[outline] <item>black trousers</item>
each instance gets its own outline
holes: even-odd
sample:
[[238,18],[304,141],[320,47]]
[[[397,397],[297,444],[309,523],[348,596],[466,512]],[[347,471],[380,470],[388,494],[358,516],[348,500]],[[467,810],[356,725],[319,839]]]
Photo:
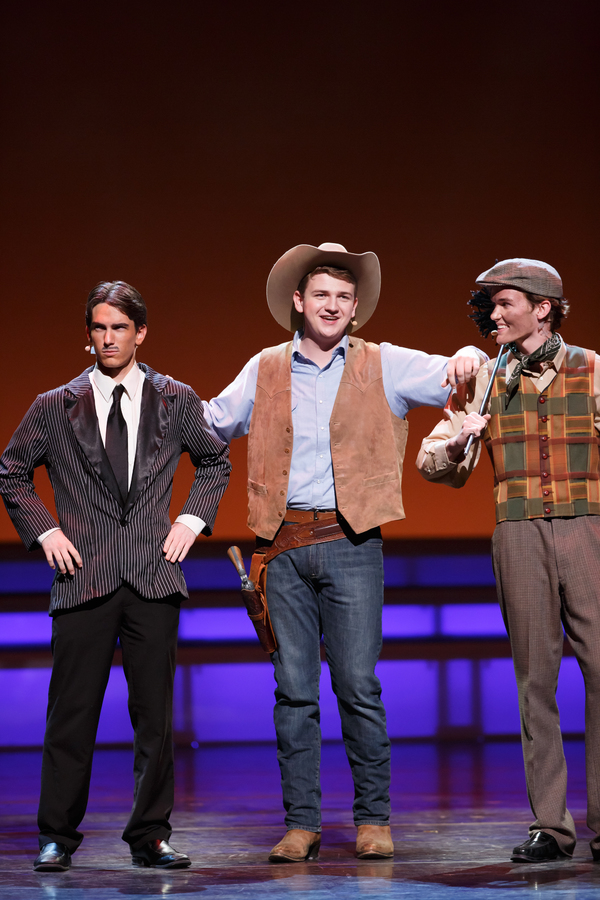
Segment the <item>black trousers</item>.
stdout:
[[157,601],[143,599],[125,585],[112,595],[54,615],[52,635],[53,666],[50,684],[38,818],[40,846],[50,841],[63,843],[74,853],[84,837],[78,830],[87,806],[93,753],[100,713],[117,639],[121,644],[124,670],[128,685],[128,706],[134,733],[134,768],[135,784],[133,810],[122,837],[134,850],[153,839],[167,840],[171,833],[169,818],[172,809],[174,790],[172,730],[172,700],[181,594]]

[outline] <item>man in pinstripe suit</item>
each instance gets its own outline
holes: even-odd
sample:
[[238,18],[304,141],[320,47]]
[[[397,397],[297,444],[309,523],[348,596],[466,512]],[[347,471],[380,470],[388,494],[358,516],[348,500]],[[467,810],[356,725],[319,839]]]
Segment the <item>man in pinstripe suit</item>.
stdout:
[[[133,810],[122,837],[130,846],[134,865],[167,868],[189,867],[190,859],[169,846],[169,818],[173,803],[172,698],[180,601],[188,595],[180,564],[199,533],[210,534],[230,472],[227,447],[205,426],[202,402],[191,388],[137,363],[134,355],[146,336],[146,307],[138,291],[123,282],[102,282],[90,292],[86,310],[87,332],[98,362],[69,383],[37,397],[0,458],[0,492],[19,535],[29,550],[41,546],[51,567],[57,569],[51,593],[53,668],[51,677],[38,818],[40,853],[33,866],[37,870],[65,870],[83,837],[78,828],[86,810],[96,730],[117,638],[120,642],[129,692],[129,709],[135,736],[135,789]],[[188,452],[197,469],[187,502],[174,525],[168,520],[173,478],[182,451]],[[31,473],[38,466],[45,464],[54,490],[58,523],[36,494]]]

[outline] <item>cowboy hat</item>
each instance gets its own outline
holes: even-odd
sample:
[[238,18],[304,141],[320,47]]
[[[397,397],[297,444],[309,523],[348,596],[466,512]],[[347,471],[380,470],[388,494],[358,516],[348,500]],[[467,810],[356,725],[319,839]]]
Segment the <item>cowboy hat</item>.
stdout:
[[354,319],[357,324],[349,328],[355,330],[365,324],[375,310],[380,292],[381,277],[379,260],[375,253],[369,251],[361,254],[350,253],[339,243],[323,243],[317,247],[305,244],[297,245],[289,250],[275,263],[268,277],[266,290],[269,309],[278,323],[288,330],[294,332],[302,325],[302,315],[296,311],[293,302],[293,295],[303,277],[319,266],[331,266],[350,270],[357,280],[357,294],[359,301]]

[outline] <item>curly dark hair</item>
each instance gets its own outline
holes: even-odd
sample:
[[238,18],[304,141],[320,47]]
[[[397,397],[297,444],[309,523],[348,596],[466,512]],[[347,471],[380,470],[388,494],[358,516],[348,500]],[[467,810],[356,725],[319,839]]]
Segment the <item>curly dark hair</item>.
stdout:
[[[471,299],[467,302],[475,311],[468,316],[475,321],[481,335],[485,338],[497,327],[491,318],[491,313],[495,307],[488,287],[484,287],[477,291],[471,291]],[[568,314],[570,309],[570,303],[564,298],[557,299],[531,293],[525,292],[525,296],[531,305],[532,310],[535,305],[547,300],[551,305],[551,309],[547,317],[552,331],[557,331]],[[499,288],[504,287],[499,284]]]

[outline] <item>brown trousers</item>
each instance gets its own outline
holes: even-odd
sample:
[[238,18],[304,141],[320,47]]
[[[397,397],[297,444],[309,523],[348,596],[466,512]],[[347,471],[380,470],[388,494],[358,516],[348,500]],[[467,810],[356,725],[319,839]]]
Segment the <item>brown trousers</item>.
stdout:
[[559,713],[555,697],[563,645],[563,627],[577,657],[585,683],[586,774],[588,807],[587,824],[595,835],[591,842],[592,849],[600,849],[600,516],[503,521],[496,528],[492,542],[493,561],[499,600],[511,644],[519,696],[522,740],[528,794],[535,821],[530,827],[530,833],[542,831],[552,834],[565,854],[572,855],[577,840],[573,820],[566,806],[567,774],[560,729]]

